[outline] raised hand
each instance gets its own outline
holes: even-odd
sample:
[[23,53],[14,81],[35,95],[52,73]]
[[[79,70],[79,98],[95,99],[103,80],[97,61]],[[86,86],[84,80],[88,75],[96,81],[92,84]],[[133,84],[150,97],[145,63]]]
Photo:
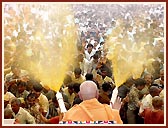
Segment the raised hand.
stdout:
[[115,109],[120,110],[122,102],[121,103],[121,98],[118,96],[117,96],[115,101],[114,104],[111,102],[110,102],[112,109]]

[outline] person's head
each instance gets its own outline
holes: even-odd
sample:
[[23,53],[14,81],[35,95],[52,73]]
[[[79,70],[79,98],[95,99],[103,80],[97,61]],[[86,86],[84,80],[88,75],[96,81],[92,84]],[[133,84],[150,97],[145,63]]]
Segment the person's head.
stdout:
[[75,83],[73,84],[74,92],[77,93],[80,91],[80,84],[79,83]]
[[105,82],[105,83],[102,84],[102,90],[105,92],[109,91],[109,90],[111,87],[110,83]]
[[125,83],[128,87],[131,87],[134,83],[134,81],[132,77],[131,77],[127,79]]
[[95,82],[91,81],[87,80],[89,81],[85,81],[80,85],[80,89],[79,94],[80,99],[85,100],[89,100],[94,98],[98,98],[99,92],[97,88],[97,86]]
[[145,86],[146,83],[144,79],[139,78],[135,80],[135,86],[138,90],[142,90]]
[[95,48],[98,44],[98,41],[96,40],[94,40],[94,46]]
[[93,45],[89,43],[87,46],[87,49],[89,53],[92,51],[93,47]]
[[34,93],[30,93],[29,95],[28,93],[27,100],[27,104],[31,106],[33,106],[35,104],[36,100],[36,94]]
[[36,99],[37,98],[40,96],[41,92],[43,89],[42,85],[40,83],[36,82],[33,86],[33,91],[36,95]]
[[66,74],[66,76],[64,78],[63,82],[65,86],[71,83],[72,81],[72,79],[70,75]]
[[68,87],[68,91],[70,95],[74,92],[73,84],[69,84]]
[[82,70],[78,67],[74,69],[75,78],[77,79],[78,78],[81,76]]
[[149,88],[149,92],[152,97],[157,96],[159,96],[160,92],[160,89],[156,86],[152,86]]
[[16,114],[17,114],[20,108],[21,102],[19,99],[15,98],[11,101],[11,105],[12,111]]
[[26,88],[27,83],[22,81],[21,81],[17,84],[18,88],[18,92],[20,93],[24,92],[24,91]]
[[12,119],[13,115],[12,113],[13,113],[11,109],[7,108],[5,108],[4,111],[4,119]]
[[146,83],[146,85],[151,85],[152,81],[153,78],[151,74],[148,73],[144,75],[144,79]]
[[98,53],[97,53],[93,55],[93,60],[96,64],[98,61],[99,57]]
[[156,69],[160,68],[160,62],[158,61],[153,61],[152,64],[152,66]]
[[20,67],[15,64],[14,63],[11,67],[11,70],[14,75],[18,77],[20,73],[21,70],[18,68]]
[[152,102],[152,106],[153,104],[154,109],[162,109],[162,108],[164,104],[164,102],[162,98],[158,96],[154,96],[156,97],[153,97]]
[[[101,67],[101,75],[103,78],[104,79],[107,75],[108,73],[107,72],[108,68],[107,67],[103,67],[102,69]],[[103,65],[104,65],[104,64],[103,63]]]
[[128,31],[131,32],[132,32],[133,28],[133,26],[129,26]]
[[160,76],[161,80],[165,81],[164,80],[164,69],[161,69],[160,72]]
[[85,76],[86,80],[93,80],[93,74],[91,73],[87,73]]
[[84,53],[83,55],[82,53],[78,55],[78,60],[79,62],[83,62],[84,58]]

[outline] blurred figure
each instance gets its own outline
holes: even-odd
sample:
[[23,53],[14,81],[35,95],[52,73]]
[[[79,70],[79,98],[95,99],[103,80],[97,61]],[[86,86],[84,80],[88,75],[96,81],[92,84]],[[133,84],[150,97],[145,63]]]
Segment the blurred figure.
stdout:
[[77,62],[79,63],[79,66],[82,71],[82,75],[86,75],[88,73],[90,65],[90,63],[84,56],[84,54],[79,54],[77,58]]
[[14,118],[13,115],[13,111],[11,109],[7,108],[5,108],[4,111],[4,119],[13,119]]
[[164,111],[162,109],[163,103],[163,99],[158,96],[154,96],[156,97],[153,97],[152,102],[153,109],[149,108],[144,109],[144,111],[140,114],[143,118],[144,116],[144,124],[164,124]]
[[144,97],[141,102],[142,103],[140,107],[139,113],[142,113],[143,109],[148,108],[152,108],[150,109],[154,108],[152,106],[152,98],[156,96],[159,96],[160,92],[159,88],[155,86],[151,86],[149,89],[149,94]]
[[96,51],[93,49],[93,45],[89,43],[87,46],[87,50],[85,50],[85,56],[88,61],[90,61],[92,56],[94,55]]
[[145,83],[146,84],[144,80],[139,78],[140,79],[135,80],[135,86],[132,86],[132,87],[128,95],[129,100],[128,103],[127,116],[128,124],[135,124],[137,123],[137,119],[140,105],[141,103],[139,98],[140,98],[139,94],[140,90],[141,90],[145,87]]
[[160,78],[154,80],[154,84],[158,84],[158,85],[162,90],[164,87],[164,69],[161,69],[160,72]]
[[27,111],[21,107],[20,106],[21,103],[19,99],[16,98],[11,101],[11,106],[13,113],[14,111],[15,116],[14,117],[16,122],[20,124],[35,124],[35,120],[33,116]]
[[17,98],[10,92],[8,92],[8,87],[5,83],[4,88],[4,108],[11,108],[10,104],[12,100],[12,99]]
[[72,77],[72,82],[75,83],[79,83],[80,84],[85,81],[85,78],[82,74],[82,70],[80,68],[76,68],[75,67],[74,72],[71,77]]
[[125,83],[118,87],[118,96],[123,99],[124,98],[126,97],[130,90],[132,85],[133,85],[134,82],[132,78],[128,78],[130,79],[127,79]]
[[141,97],[140,99],[142,99],[144,95],[145,96],[149,94],[149,89],[153,82],[153,78],[151,74],[148,73],[144,75],[144,79],[146,83],[145,87],[140,91]]
[[70,106],[72,106],[75,96],[73,85],[74,84],[69,84],[68,87],[64,88],[63,91],[67,96],[70,104],[72,105]]
[[111,87],[110,83],[103,83],[102,88],[102,90],[99,95],[98,100],[99,102],[103,104],[107,104],[110,105],[110,101],[111,99],[109,97],[109,93],[111,90],[110,91]]
[[18,88],[16,93],[16,97],[19,98],[23,98],[24,102],[27,97],[29,93],[26,89],[27,83],[22,81],[19,81],[17,85]]
[[37,94],[36,95],[36,97],[39,101],[39,104],[40,106],[43,110],[43,115],[45,116],[47,112],[49,107],[49,103],[47,97],[43,94],[42,93],[43,88],[41,84],[37,82],[33,85],[33,93]]

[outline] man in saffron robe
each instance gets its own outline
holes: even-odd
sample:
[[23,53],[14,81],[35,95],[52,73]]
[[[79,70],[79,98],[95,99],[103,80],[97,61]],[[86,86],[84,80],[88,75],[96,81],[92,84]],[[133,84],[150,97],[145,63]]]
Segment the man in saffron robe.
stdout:
[[113,110],[109,105],[105,104],[101,104],[97,99],[98,99],[98,92],[97,85],[92,81],[84,81],[80,86],[80,90],[79,94],[80,98],[84,101],[77,105],[73,106],[72,108],[65,113],[63,118],[62,121],[108,121],[112,120],[116,122],[117,124],[121,124],[123,123],[120,117],[119,112],[116,108],[120,109],[121,105],[121,103],[120,99],[117,99],[115,103],[113,105]]

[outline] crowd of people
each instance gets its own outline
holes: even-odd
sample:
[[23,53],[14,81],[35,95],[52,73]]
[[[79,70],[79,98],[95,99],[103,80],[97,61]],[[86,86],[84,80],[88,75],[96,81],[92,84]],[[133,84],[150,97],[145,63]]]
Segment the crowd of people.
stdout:
[[[77,29],[77,50],[73,63],[69,64],[69,68],[66,73],[60,89],[67,112],[61,113],[56,96],[56,91],[46,86],[30,72],[26,65],[33,61],[40,62],[41,56],[45,56],[43,44],[40,39],[35,38],[36,34],[40,32],[44,34],[43,40],[48,41],[50,50],[53,50],[53,57],[58,51],[54,51],[56,44],[60,37],[56,37],[61,28],[57,32],[53,26],[59,26],[59,24],[54,24],[55,20],[60,21],[49,14],[54,10],[48,11],[47,5],[35,5],[27,4],[14,5],[6,4],[4,7],[4,80],[4,88],[4,119],[15,119],[15,124],[59,124],[60,121],[115,121],[116,124],[164,124],[164,97],[165,93],[164,80],[164,71],[165,63],[164,57],[165,37],[164,32],[165,28],[164,5],[160,4],[84,4],[72,4],[72,11],[74,14],[74,22]],[[151,63],[148,66],[145,59],[144,68],[139,78],[135,78],[131,76],[123,83],[118,87],[115,84],[115,78],[113,72],[113,60],[108,58],[109,50],[106,44],[109,36],[118,25],[122,29],[116,34],[117,42],[127,50],[135,44],[141,49],[145,49],[145,54]],[[112,95],[115,88],[118,89],[118,94],[114,103],[111,102]],[[129,40],[130,45],[123,44],[125,40]],[[47,15],[52,20],[47,20]],[[141,45],[141,42],[145,42],[145,45]],[[52,59],[58,59],[54,57]]]

